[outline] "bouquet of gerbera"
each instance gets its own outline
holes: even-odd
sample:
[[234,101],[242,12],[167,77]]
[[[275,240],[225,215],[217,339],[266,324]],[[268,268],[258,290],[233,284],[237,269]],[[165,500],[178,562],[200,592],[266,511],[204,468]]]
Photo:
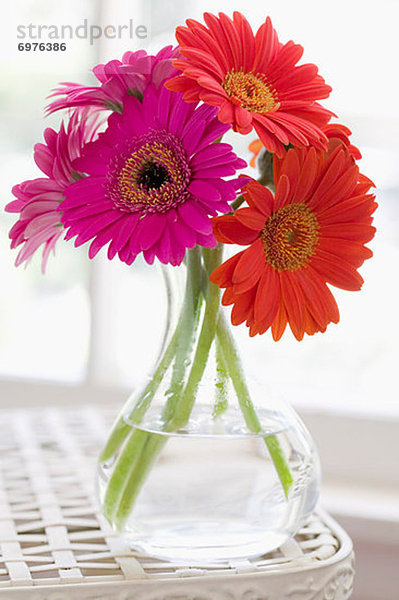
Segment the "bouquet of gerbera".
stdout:
[[[145,414],[170,367],[173,371],[162,421],[163,431],[178,431],[189,419],[213,341],[217,342],[218,374],[233,383],[248,430],[259,433],[263,429],[246,387],[245,379],[220,303],[220,288],[224,289],[221,304],[232,305],[232,325],[247,324],[250,337],[270,330],[275,341],[280,339],[288,323],[296,339],[326,331],[327,324],[340,320],[337,306],[328,284],[348,290],[359,290],[363,280],[357,269],[373,254],[365,245],[373,236],[372,215],[376,207],[369,179],[360,173],[356,162],[361,153],[351,144],[349,128],[329,121],[336,115],[318,103],[332,91],[313,64],[299,64],[304,49],[293,42],[281,43],[268,17],[254,35],[244,15],[204,14],[205,24],[190,19],[176,31],[178,48],[166,47],[153,57],[141,50],[93,68],[97,85],[63,84],[54,91],[48,113],[66,109],[68,117],[59,130],[45,129],[43,143],[35,145],[35,160],[44,176],[14,186],[15,199],[6,209],[19,215],[10,233],[12,248],[21,247],[15,264],[26,262],[43,246],[43,269],[59,238],[74,240],[75,246],[90,243],[88,254],[91,259],[107,245],[107,255],[131,265],[140,253],[150,265],[155,261],[187,268],[187,298],[178,325],[144,391],[140,393],[130,419],[138,424]],[[121,527],[164,440],[135,432],[119,418],[101,458],[106,461],[123,447],[105,494],[105,512],[109,519]],[[259,181],[237,173],[247,165],[222,138],[230,128],[239,134],[249,134],[254,128],[259,139],[250,144],[260,170]],[[277,439],[269,435],[266,442],[285,494],[289,495],[293,477]],[[225,244],[243,247],[223,263],[222,254]],[[188,352],[193,352],[193,361],[187,361]]]

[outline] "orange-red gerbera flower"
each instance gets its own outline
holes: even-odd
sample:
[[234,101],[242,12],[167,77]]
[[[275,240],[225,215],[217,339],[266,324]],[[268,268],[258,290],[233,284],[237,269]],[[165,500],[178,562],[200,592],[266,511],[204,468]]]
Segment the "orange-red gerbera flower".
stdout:
[[[328,139],[340,139],[348,148],[353,157],[357,160],[361,158],[360,150],[355,146],[351,144],[350,140],[351,130],[342,124],[334,123],[330,123],[325,126],[322,129]],[[251,142],[248,147],[249,151],[253,153],[253,155],[250,161],[250,166],[255,168],[256,164],[256,160],[260,152],[264,147],[264,146],[259,138]]]
[[246,321],[251,336],[263,333],[271,327],[273,339],[280,339],[288,322],[295,337],[300,341],[306,333],[311,335],[319,331],[324,332],[329,322],[339,322],[339,313],[335,300],[327,284],[349,290],[359,290],[364,281],[357,270],[372,253],[364,244],[373,238],[375,229],[372,225],[372,214],[376,208],[375,196],[367,192],[374,184],[366,177],[361,175],[347,147],[339,139],[330,140],[328,152],[318,152],[314,149],[290,149],[283,159],[274,159],[275,194],[255,181],[251,181],[244,189],[245,198],[249,206],[239,209],[233,214],[213,219],[215,236],[220,242],[250,246],[225,262],[212,273],[211,281],[225,289],[222,301],[224,305],[233,304],[231,319],[234,326]]
[[192,19],[186,21],[188,27],[177,27],[176,35],[183,58],[174,61],[172,65],[181,70],[182,74],[169,80],[166,85],[169,89],[182,92],[186,101],[201,101],[219,107],[218,117],[221,121],[232,125],[235,131],[246,134],[254,127],[263,144],[268,150],[281,156],[286,145],[301,146],[313,145],[325,150],[327,141],[322,129],[333,115],[315,101],[328,97],[331,89],[319,74],[316,66],[312,64],[297,65],[303,53],[303,48],[291,41],[285,44],[280,43],[269,16],[254,37],[250,24],[241,13],[235,12],[232,20],[223,13],[219,13],[219,18],[209,13],[203,13],[206,26]]

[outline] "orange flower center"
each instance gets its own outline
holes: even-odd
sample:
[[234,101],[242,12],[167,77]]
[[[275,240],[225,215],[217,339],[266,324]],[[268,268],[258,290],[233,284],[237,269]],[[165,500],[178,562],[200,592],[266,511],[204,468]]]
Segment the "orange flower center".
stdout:
[[319,225],[316,215],[303,203],[298,203],[285,206],[269,217],[261,233],[267,262],[278,271],[293,270],[299,269],[306,264],[314,253],[318,240]]
[[268,84],[264,75],[252,72],[246,73],[242,71],[235,71],[233,70],[226,74],[222,85],[228,96],[237,99],[242,107],[250,112],[261,113],[266,113],[274,109],[279,107],[279,104],[276,91]]

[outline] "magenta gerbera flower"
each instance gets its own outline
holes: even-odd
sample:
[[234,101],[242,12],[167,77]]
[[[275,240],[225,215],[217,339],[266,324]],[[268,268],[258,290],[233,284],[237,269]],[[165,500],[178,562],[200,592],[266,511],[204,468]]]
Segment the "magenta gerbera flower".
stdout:
[[220,122],[213,107],[185,103],[181,95],[153,85],[144,92],[142,103],[133,96],[125,101],[123,114],[113,113],[108,120],[108,129],[93,143],[88,145],[75,166],[89,175],[66,188],[66,198],[60,206],[62,221],[68,229],[66,240],[76,236],[75,245],[80,245],[92,239],[88,257],[93,258],[102,247],[109,243],[108,256],[111,260],[117,253],[122,261],[131,264],[139,253],[143,252],[145,260],[151,264],[157,256],[161,262],[177,265],[182,262],[186,248],[191,248],[198,244],[208,247],[216,246],[210,217],[231,210],[228,202],[235,198],[236,190],[247,181],[243,178],[226,181],[222,177],[232,175],[247,164],[233,153],[230,144],[215,143],[230,127]]
[[60,109],[88,106],[101,110],[105,109],[122,112],[123,102],[128,95],[133,95],[141,98],[144,91],[149,84],[159,85],[164,81],[178,72],[172,65],[172,60],[179,56],[178,48],[168,46],[159,51],[157,55],[148,55],[145,50],[131,51],[125,53],[121,60],[112,60],[105,64],[100,64],[93,68],[93,73],[101,84],[97,86],[86,86],[74,83],[64,83],[53,91],[50,97],[62,96],[48,105],[47,109],[48,115]]
[[12,192],[17,199],[9,203],[4,209],[9,213],[19,213],[19,219],[10,230],[11,248],[15,248],[22,245],[15,262],[16,267],[24,262],[28,263],[39,247],[43,245],[42,271],[44,272],[50,252],[54,250],[57,242],[63,232],[63,227],[58,210],[59,205],[63,198],[64,191],[67,186],[81,176],[72,165],[73,161],[80,156],[81,150],[86,143],[93,140],[96,134],[98,124],[96,120],[89,116],[87,111],[73,113],[66,130],[62,122],[59,132],[47,127],[44,133],[45,144],[39,143],[34,146],[34,158],[37,165],[46,177],[26,181],[13,187]]

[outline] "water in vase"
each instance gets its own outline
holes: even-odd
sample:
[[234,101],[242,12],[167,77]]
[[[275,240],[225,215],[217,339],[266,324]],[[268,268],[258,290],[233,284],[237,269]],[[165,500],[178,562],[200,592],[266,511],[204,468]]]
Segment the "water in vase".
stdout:
[[[143,422],[135,429],[159,439],[159,454],[144,480],[135,502],[124,524],[124,537],[137,549],[153,556],[171,560],[208,561],[256,556],[277,548],[294,532],[312,511],[318,496],[319,474],[318,458],[306,435],[286,422],[282,415],[275,413],[261,415],[263,423],[268,423],[261,434],[248,433],[239,410],[229,409],[215,419],[209,419],[209,407],[196,406],[186,428],[173,433],[165,433],[157,416],[150,411]],[[278,440],[288,462],[293,482],[286,496],[267,448],[267,439]],[[101,466],[100,481],[100,494],[103,499],[117,456]]]

